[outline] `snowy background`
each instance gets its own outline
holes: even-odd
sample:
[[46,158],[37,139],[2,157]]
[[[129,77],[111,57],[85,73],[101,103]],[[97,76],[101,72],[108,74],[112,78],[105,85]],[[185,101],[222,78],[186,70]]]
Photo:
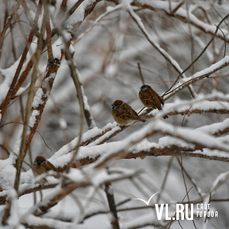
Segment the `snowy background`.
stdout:
[[[197,228],[229,228],[229,173],[228,169],[229,157],[229,91],[229,3],[225,0],[219,1],[134,0],[113,0],[109,1],[89,0],[17,1],[0,1],[0,189],[0,227],[11,228]],[[137,96],[142,83],[139,71],[139,65],[145,82],[161,95],[166,102],[162,112],[142,110],[140,116],[146,119],[145,123],[137,122],[130,126],[120,126],[114,122],[111,113],[111,103],[120,98],[138,112],[143,106]],[[169,215],[174,216],[176,203],[209,204],[212,212],[218,211],[218,217],[197,217],[194,212],[194,220],[157,220],[154,203],[169,204]],[[58,170],[57,174],[52,171],[34,179],[30,166],[37,155],[45,156]],[[135,198],[139,197],[145,200],[157,192],[148,206]],[[37,182],[45,176],[49,182],[41,186]],[[170,117],[166,121],[162,118],[165,113]],[[24,160],[20,170],[20,161]]]

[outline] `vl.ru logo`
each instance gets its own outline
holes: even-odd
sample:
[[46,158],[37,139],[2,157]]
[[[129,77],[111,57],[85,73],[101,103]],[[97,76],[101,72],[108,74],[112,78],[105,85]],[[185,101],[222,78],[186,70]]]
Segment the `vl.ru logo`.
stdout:
[[[176,205],[175,203],[175,209],[170,206],[172,205],[168,204],[155,204],[155,209],[156,215],[158,220],[170,220],[168,221],[175,220],[193,220],[194,216],[202,218],[203,217],[209,217],[207,218],[214,217],[218,217],[218,211],[212,211],[210,208],[210,204],[196,204],[195,209],[194,211],[194,204],[190,203],[186,204],[181,203],[177,203]],[[146,202],[146,200],[139,198],[135,198],[133,199],[141,201],[144,203],[148,206],[149,206],[151,199],[159,192],[155,192]]]
[[169,204],[155,204],[155,208],[157,217],[158,220],[162,220],[163,213],[165,212],[165,220],[193,220],[193,204],[175,204],[175,213],[173,217],[169,217]]

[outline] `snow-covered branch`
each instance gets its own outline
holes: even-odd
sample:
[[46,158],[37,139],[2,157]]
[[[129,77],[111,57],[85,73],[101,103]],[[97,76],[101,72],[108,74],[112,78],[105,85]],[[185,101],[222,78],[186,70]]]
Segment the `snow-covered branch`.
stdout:
[[[200,20],[191,12],[189,10],[188,14],[185,8],[179,7],[177,10],[177,6],[181,6],[180,5],[179,3],[171,2],[160,1],[142,0],[138,0],[133,4],[137,6],[155,11],[163,11],[168,15],[175,18],[180,20],[181,21],[192,25],[199,29],[205,33],[209,33],[210,35],[214,35],[216,29],[216,25],[210,25]],[[217,32],[216,36],[221,39],[228,43],[229,41],[229,37],[228,30],[222,29]],[[176,9],[175,11],[174,13],[174,9]]]
[[[229,2],[225,1],[209,1],[113,0],[74,0],[36,1],[22,0],[0,3],[4,10],[0,16],[0,157],[0,227],[13,228],[23,227],[30,228],[95,228],[135,228],[149,226],[156,228],[181,227],[207,228],[209,222],[224,228],[228,225],[226,215],[219,212],[218,217],[205,220],[197,215],[196,204],[212,205],[208,210],[227,211],[225,203],[229,201],[227,186],[228,182],[229,142],[229,105],[228,82],[229,57],[227,53],[229,41],[229,35],[227,23]],[[116,100],[121,100],[130,105],[144,122],[137,122],[121,126],[113,120],[111,104]],[[161,108],[156,105],[158,97],[149,93],[147,99],[152,103],[151,107],[143,107],[138,95],[143,83],[149,85],[164,99],[160,101]],[[173,219],[176,204],[188,205],[193,220],[187,221]],[[119,108],[124,117],[133,118],[132,113]],[[162,205],[159,219],[156,204]],[[171,219],[165,220],[167,212]],[[169,119],[162,119],[166,114]]]
[[229,66],[229,56],[225,56],[224,58],[208,67],[203,70],[196,73],[192,76],[185,78],[182,79],[178,82],[179,83],[172,88],[171,88],[169,92],[166,93],[169,95],[165,96],[165,99],[167,99],[173,96],[180,91],[189,85],[190,85],[196,82],[205,78],[211,78],[211,75],[216,72],[225,67]]

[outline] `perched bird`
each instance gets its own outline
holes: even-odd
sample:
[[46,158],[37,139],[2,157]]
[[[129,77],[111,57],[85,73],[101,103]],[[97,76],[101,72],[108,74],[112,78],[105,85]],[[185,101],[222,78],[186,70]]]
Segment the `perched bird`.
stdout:
[[127,104],[121,100],[116,100],[112,105],[112,115],[114,119],[118,124],[122,125],[126,125],[132,123],[136,121],[140,121],[145,122],[145,120],[141,119],[138,115],[135,110],[134,110]]
[[[42,156],[37,156],[34,161],[32,166],[31,166],[33,173],[34,177],[36,177],[51,170],[56,171],[57,171],[55,166],[44,157]],[[45,178],[41,180],[41,183],[44,183],[48,181]]]
[[[139,97],[144,106],[155,109],[162,110],[162,105],[164,105],[164,101],[163,100],[151,87],[152,86],[146,85],[142,85],[139,92]],[[169,117],[166,115],[163,116],[164,120],[165,119]]]

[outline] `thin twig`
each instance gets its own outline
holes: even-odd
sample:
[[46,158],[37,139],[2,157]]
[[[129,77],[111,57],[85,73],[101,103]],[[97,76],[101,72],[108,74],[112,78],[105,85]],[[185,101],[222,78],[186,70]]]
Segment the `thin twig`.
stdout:
[[8,17],[7,20],[8,18],[7,22],[4,27],[1,33],[0,34],[0,48],[2,47],[2,43],[6,32],[9,27],[10,27],[12,20],[14,17],[17,11],[22,4],[22,2],[25,0],[21,0],[19,1],[18,1],[14,8],[12,12]]
[[[143,24],[144,23],[140,23],[140,19],[138,15],[135,13],[133,11],[130,7],[128,12],[137,25],[143,34],[149,42],[163,57],[174,69],[176,72],[184,78],[186,78],[182,70],[177,62],[163,49],[156,43],[146,30]],[[188,86],[188,88],[193,98],[194,96],[195,98],[195,93],[192,88]]]
[[111,224],[113,229],[120,229],[119,223],[118,216],[116,208],[115,199],[114,201],[114,196],[111,185],[111,182],[106,182],[105,185],[105,191],[109,207],[110,211],[111,212],[113,217],[111,219]]
[[164,94],[165,95],[169,94],[170,92],[171,94],[171,90],[178,81],[182,75],[183,74],[194,65],[195,62],[200,59],[200,58],[207,49],[214,39],[219,29],[219,27],[229,15],[228,13],[220,22],[217,26],[216,29],[216,30],[212,38],[211,39],[202,51],[197,57],[196,59],[192,61],[192,62],[187,68],[183,70],[183,72],[179,74],[179,75],[172,85]]
[[78,72],[74,64],[72,54],[70,53],[69,46],[69,42],[71,41],[66,41],[62,33],[61,29],[59,29],[59,33],[60,33],[64,41],[65,45],[65,55],[67,62],[68,60],[68,65],[70,70],[72,79],[74,83],[77,93],[77,97],[79,102],[80,110],[80,118],[79,116],[80,123],[79,134],[77,146],[74,148],[74,152],[72,156],[72,158],[67,167],[66,172],[68,172],[71,167],[72,164],[75,159],[79,149],[83,132],[83,126],[84,108],[84,104],[82,95],[81,86],[79,79]]
[[35,82],[37,74],[39,60],[40,58],[42,45],[43,43],[43,36],[45,31],[46,19],[46,13],[44,13],[43,20],[40,35],[38,39],[38,43],[35,58],[34,63],[34,67],[31,79],[31,82],[26,106],[24,123],[21,142],[19,153],[19,155],[16,164],[16,169],[17,169],[14,187],[17,192],[18,190],[20,180],[21,168],[23,161],[26,152],[25,151],[26,146],[27,134],[31,109],[34,93]]
[[29,37],[22,55],[20,59],[20,61],[16,70],[14,77],[7,94],[4,100],[0,106],[1,114],[1,115],[0,122],[6,110],[8,104],[12,96],[12,94],[14,90],[14,86],[15,86],[17,81],[23,65],[26,59],[27,54],[28,52],[37,27],[37,23],[40,15],[41,14],[42,0],[40,0],[38,5],[37,10],[34,21],[34,24],[30,31]]
[[145,83],[144,78],[142,74],[140,62],[137,62],[139,72],[140,78],[142,82],[143,86]]

